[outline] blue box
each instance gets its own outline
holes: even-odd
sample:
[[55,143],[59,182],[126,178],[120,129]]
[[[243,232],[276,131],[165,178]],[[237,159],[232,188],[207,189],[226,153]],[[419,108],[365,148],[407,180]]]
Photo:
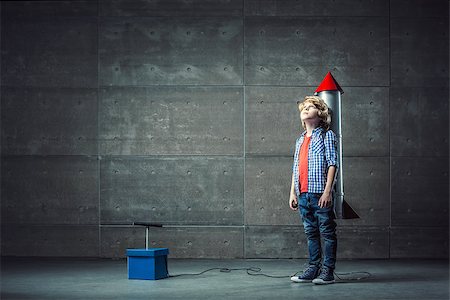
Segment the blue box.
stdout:
[[127,254],[128,276],[129,279],[139,279],[154,280],[166,278],[168,277],[167,256],[169,252],[167,248],[151,248],[147,249],[127,249]]

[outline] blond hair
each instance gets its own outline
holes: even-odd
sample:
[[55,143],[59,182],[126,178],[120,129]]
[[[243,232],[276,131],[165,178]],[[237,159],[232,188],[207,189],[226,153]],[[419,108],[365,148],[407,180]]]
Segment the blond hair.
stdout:
[[[312,103],[318,110],[318,117],[320,118],[319,127],[321,127],[326,130],[325,131],[329,130],[331,122],[331,111],[325,102],[320,97],[316,96],[305,96],[303,102],[299,103],[301,101],[297,101],[299,111],[301,112],[307,103]],[[306,128],[305,122],[303,122],[302,120],[302,126],[305,130]]]

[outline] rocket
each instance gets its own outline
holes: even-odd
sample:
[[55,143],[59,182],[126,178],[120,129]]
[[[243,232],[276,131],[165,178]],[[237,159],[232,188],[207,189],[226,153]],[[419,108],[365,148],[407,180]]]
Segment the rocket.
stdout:
[[359,218],[359,216],[344,199],[343,176],[343,166],[342,159],[343,155],[342,144],[342,137],[341,94],[344,93],[342,89],[329,71],[314,93],[314,95],[319,96],[328,106],[331,111],[331,130],[337,135],[337,144],[339,167],[335,175],[334,188],[334,211],[338,219],[346,219]]

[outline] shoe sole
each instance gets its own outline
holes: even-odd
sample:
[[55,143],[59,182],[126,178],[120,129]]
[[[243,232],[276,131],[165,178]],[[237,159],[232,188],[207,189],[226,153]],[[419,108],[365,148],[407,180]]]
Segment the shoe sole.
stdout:
[[312,281],[313,280],[301,279],[297,278],[299,277],[291,277],[291,281],[297,283],[311,283]]
[[331,284],[335,283],[335,280],[327,281],[325,281],[321,279],[314,279],[312,282],[317,285],[322,285]]

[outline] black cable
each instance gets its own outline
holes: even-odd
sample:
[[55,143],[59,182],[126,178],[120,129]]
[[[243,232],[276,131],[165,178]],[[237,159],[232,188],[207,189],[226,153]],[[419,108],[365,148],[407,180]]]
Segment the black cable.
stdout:
[[251,276],[264,276],[272,278],[283,278],[295,276],[298,272],[293,275],[285,276],[268,275],[263,273],[259,273],[261,272],[261,268],[257,267],[241,268],[222,268],[216,267],[218,268],[211,268],[203,271],[199,273],[189,273],[183,274],[169,275],[169,277],[190,276],[196,276],[201,275],[207,272],[215,270],[219,270],[221,272],[225,273],[229,273],[232,271],[237,271],[242,270],[246,271],[247,274]]
[[[360,272],[356,272],[338,273],[333,272],[339,280],[339,282],[354,281],[363,280],[368,279],[372,277],[372,274],[368,272],[362,271],[358,271]],[[343,276],[348,275],[352,275],[355,274],[366,274],[366,276],[359,277],[355,278],[343,278],[339,277],[339,275]]]
[[227,272],[224,270],[230,270],[226,268],[212,268],[203,271],[199,273],[187,273],[183,274],[171,275],[169,273],[169,277],[173,277],[186,276],[196,276],[201,275],[207,272],[214,270],[220,270],[220,272]]
[[[261,272],[262,269],[258,267],[240,268],[221,268],[217,267],[215,268],[211,268],[203,271],[199,273],[187,273],[183,274],[169,275],[169,277],[192,276],[197,276],[214,270],[218,270],[223,273],[231,273],[229,272],[234,271],[245,270],[248,275],[253,276],[262,276],[272,278],[289,278],[295,276],[302,272],[300,271],[292,275],[269,275]],[[370,278],[372,274],[368,272],[357,272],[337,273],[333,272],[339,280],[336,282],[342,282],[362,280]],[[366,274],[366,276],[354,278],[342,278],[338,275],[344,276],[354,274]]]

